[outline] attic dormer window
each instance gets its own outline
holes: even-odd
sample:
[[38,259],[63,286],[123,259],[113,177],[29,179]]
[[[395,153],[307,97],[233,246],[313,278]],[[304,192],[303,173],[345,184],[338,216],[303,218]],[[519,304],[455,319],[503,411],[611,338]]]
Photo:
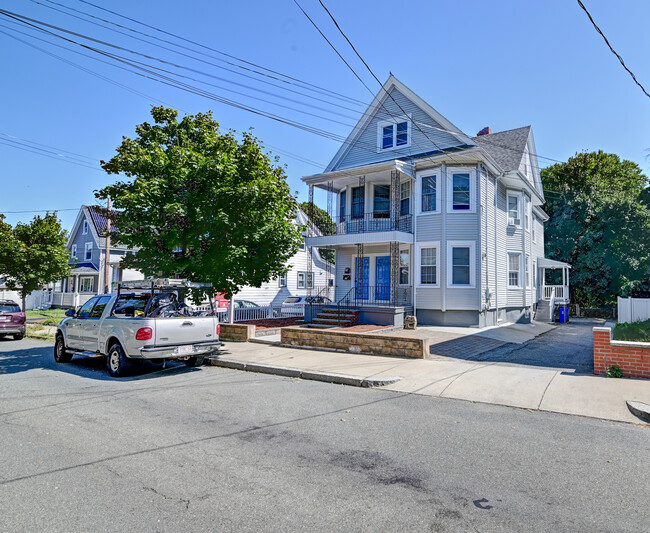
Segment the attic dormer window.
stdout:
[[410,145],[411,129],[411,124],[409,120],[405,120],[395,119],[397,120],[383,121],[378,124],[378,150],[380,151],[402,147],[406,147]]

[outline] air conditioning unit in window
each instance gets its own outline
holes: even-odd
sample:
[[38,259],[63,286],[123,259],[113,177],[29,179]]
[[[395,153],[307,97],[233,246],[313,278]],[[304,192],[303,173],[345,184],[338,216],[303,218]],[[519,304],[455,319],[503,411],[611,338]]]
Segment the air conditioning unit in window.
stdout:
[[508,224],[512,226],[519,226],[521,223],[520,219],[516,218],[509,218],[508,220]]

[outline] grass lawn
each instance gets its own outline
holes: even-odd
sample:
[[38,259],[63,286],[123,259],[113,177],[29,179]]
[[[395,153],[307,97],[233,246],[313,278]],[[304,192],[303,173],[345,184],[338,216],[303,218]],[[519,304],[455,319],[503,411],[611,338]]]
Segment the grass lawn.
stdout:
[[642,322],[626,323],[620,323],[615,326],[613,336],[614,340],[645,342],[650,342],[650,319]]
[[36,324],[27,324],[26,331],[26,337],[38,340],[47,341],[54,343],[56,328],[52,326],[45,326],[40,323]]
[[49,309],[47,310],[30,310],[26,311],[26,315],[29,320],[35,318],[44,320],[39,320],[39,323],[43,325],[57,325],[64,318],[66,309]]

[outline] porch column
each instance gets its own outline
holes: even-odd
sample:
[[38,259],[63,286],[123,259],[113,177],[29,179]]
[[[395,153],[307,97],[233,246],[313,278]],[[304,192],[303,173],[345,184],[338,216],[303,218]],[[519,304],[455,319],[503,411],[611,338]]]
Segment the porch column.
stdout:
[[[365,280],[365,275],[363,266],[364,248],[363,243],[357,244],[357,256],[356,263],[354,267],[354,282],[355,292],[354,290],[355,298],[355,306],[356,304],[356,300],[360,300],[368,297],[368,294],[363,294],[366,292],[364,289],[368,280]],[[361,291],[359,294],[359,287]]]
[[[306,250],[308,255],[307,266],[307,271],[305,283],[307,296],[312,297],[313,275],[313,261],[312,246],[306,246]],[[313,185],[309,185],[309,193],[308,232],[308,236],[311,237],[315,235],[313,228],[314,206],[314,189]]]
[[390,302],[391,306],[395,306],[399,305],[399,296],[398,292],[399,278],[399,269],[400,249],[399,242],[390,242]]
[[398,228],[398,224],[400,213],[400,185],[401,173],[397,170],[392,170],[391,173],[390,196],[390,215],[391,221],[390,226],[392,230],[396,230]]
[[79,293],[78,289],[79,279],[79,275],[75,273],[74,280],[74,284],[73,303],[73,307],[77,308],[79,304]]

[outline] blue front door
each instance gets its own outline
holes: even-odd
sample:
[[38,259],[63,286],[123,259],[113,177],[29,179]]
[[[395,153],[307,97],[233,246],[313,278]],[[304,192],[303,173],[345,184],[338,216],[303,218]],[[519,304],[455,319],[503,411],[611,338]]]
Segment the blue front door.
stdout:
[[364,257],[360,258],[356,256],[355,261],[355,276],[356,298],[359,299],[368,299],[369,285],[369,257]]
[[375,280],[376,292],[376,300],[388,300],[390,292],[390,256],[378,256],[376,259]]

